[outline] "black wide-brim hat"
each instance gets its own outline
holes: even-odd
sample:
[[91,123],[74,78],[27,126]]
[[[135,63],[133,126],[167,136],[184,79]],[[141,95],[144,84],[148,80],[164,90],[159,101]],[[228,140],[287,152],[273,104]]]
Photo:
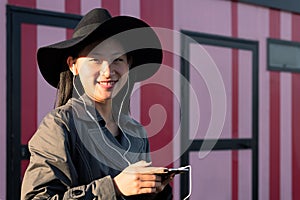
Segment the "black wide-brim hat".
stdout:
[[55,88],[57,88],[60,80],[60,73],[69,69],[67,62],[67,57],[72,56],[87,45],[93,42],[110,38],[115,38],[121,43],[127,53],[132,56],[132,63],[130,66],[130,75],[134,80],[136,82],[144,80],[152,76],[160,67],[162,60],[162,53],[161,44],[155,32],[148,24],[141,20],[130,16],[120,16],[112,17],[107,10],[100,8],[96,8],[87,13],[81,20],[76,27],[73,34],[72,39],[67,40],[47,46],[39,48],[37,54],[37,59],[40,71],[46,81]]

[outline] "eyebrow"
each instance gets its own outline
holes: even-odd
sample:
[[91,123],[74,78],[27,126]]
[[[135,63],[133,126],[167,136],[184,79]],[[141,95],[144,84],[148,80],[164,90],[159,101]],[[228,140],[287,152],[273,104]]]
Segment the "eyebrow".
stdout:
[[[118,56],[118,57],[123,55],[127,55],[126,54],[125,52],[117,52],[110,54],[113,56]],[[88,55],[102,56],[103,56],[103,54],[95,52],[96,53],[91,53]]]

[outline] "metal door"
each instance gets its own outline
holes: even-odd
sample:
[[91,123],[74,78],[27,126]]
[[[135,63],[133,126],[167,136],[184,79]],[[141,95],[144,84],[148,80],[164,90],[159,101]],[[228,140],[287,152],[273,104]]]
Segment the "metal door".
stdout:
[[[74,28],[82,16],[47,11],[41,10],[24,8],[12,6],[7,6],[7,199],[20,199],[20,189],[22,177],[28,163],[29,155],[27,144],[28,141],[35,131],[42,117],[53,107],[55,98],[55,90],[44,81],[42,79],[36,63],[36,51],[38,47],[50,43],[56,42],[57,38],[45,38],[51,35],[61,37],[62,41],[66,37],[68,30]],[[53,98],[48,98],[52,95],[42,95],[52,93]],[[53,31],[53,35],[48,33]]]
[[[182,53],[184,59],[181,59],[181,73],[187,83],[182,80],[181,87],[181,110],[182,114],[181,129],[181,166],[192,164],[192,194],[190,199],[227,199],[233,200],[242,199],[258,199],[258,42],[234,38],[206,34],[187,31],[182,31],[181,45]],[[197,45],[204,49],[215,63],[215,67],[220,73],[225,90],[227,108],[223,126],[220,134],[214,133],[217,137],[207,137],[206,132],[207,134],[211,121],[215,120],[212,115],[212,110],[215,108],[211,100],[212,96],[208,88],[217,82],[216,77],[210,77],[213,81],[208,83],[196,67],[191,61],[198,59],[204,65],[206,64],[200,54],[196,47]],[[187,175],[181,175],[181,199],[186,196],[189,188]],[[192,92],[198,101],[195,107],[192,99]],[[199,123],[195,118],[200,115],[199,126],[195,128],[195,123]],[[200,70],[211,70],[202,65]],[[206,152],[206,156],[201,157],[199,153]],[[217,116],[220,116],[216,110]],[[196,109],[199,107],[200,112]]]

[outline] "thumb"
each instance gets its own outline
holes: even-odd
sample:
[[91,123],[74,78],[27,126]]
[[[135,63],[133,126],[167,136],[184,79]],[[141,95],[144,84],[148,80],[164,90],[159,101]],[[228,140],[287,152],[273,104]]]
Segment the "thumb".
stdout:
[[149,163],[143,160],[139,161],[131,165],[133,167],[147,167],[151,165],[151,162],[149,162]]

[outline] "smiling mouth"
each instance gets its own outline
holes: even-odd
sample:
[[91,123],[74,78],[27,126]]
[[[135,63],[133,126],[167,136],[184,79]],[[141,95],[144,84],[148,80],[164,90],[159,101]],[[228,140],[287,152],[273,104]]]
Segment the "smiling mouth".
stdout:
[[100,84],[101,85],[108,87],[111,87],[115,85],[118,81],[101,81],[99,82]]

